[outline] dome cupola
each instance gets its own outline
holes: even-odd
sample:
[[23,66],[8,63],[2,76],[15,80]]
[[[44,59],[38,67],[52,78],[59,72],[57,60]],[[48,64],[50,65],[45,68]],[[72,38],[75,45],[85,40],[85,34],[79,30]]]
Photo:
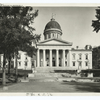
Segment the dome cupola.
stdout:
[[45,27],[44,32],[44,37],[45,39],[54,38],[61,38],[62,32],[61,28],[58,22],[54,20],[56,19],[52,18],[51,21],[49,21]]

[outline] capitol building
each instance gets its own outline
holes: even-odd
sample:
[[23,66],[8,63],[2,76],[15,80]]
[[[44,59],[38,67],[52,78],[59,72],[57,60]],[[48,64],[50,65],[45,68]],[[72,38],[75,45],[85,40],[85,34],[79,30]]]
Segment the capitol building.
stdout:
[[44,36],[44,40],[38,43],[37,44],[37,52],[36,67],[38,68],[42,68],[42,70],[49,69],[78,69],[78,68],[83,69],[92,69],[92,50],[88,47],[84,49],[75,48],[77,49],[75,49],[72,47],[73,43],[62,39],[62,35],[64,34],[62,31],[60,24],[56,21],[55,20],[53,17],[47,24],[45,27],[43,34]]
[[[65,40],[62,39],[62,35],[66,33],[63,33],[60,25],[53,17],[46,25],[44,29],[43,36],[44,34],[44,40],[39,42],[35,45],[36,49],[37,49],[36,56],[33,55],[33,57],[29,57],[25,52],[19,51],[18,62],[18,69],[28,69],[36,68],[36,70],[40,69],[41,70],[56,70],[61,69],[59,70],[64,70],[71,69],[69,70],[78,69],[92,69],[92,50],[91,50],[88,45],[87,48],[82,49],[78,48],[73,48],[73,41],[69,42]],[[13,59],[13,64],[15,67],[15,59]]]

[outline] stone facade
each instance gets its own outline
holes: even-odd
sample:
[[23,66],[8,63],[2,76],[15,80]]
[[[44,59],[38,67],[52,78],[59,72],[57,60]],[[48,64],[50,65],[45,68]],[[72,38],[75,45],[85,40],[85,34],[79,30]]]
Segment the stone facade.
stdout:
[[78,49],[80,48],[74,49],[72,47],[72,42],[68,42],[61,39],[62,34],[63,34],[60,26],[58,22],[55,21],[55,19],[50,19],[52,20],[48,23],[47,24],[44,31],[44,40],[38,43],[37,46],[37,63],[36,67],[39,68],[46,69],[46,68],[50,69],[48,68],[57,69],[92,69],[92,50],[87,48],[88,49]]

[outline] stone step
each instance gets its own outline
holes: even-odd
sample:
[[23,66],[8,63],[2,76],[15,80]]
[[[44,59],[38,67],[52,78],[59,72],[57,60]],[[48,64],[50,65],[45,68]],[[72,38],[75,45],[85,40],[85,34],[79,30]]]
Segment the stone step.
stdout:
[[58,80],[56,77],[44,77],[46,78],[42,77],[41,78],[39,77],[40,78],[33,77],[35,78],[30,78],[29,77],[30,81],[41,82],[54,82]]
[[34,77],[38,77],[36,78],[41,77],[63,77],[63,73],[35,73]]

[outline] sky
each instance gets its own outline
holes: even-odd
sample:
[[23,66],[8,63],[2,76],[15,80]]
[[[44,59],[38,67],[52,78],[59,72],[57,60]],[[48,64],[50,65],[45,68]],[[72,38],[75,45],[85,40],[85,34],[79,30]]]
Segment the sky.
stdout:
[[96,13],[95,9],[98,7],[33,7],[34,10],[39,10],[39,12],[38,16],[34,19],[34,22],[33,27],[37,30],[33,33],[37,34],[41,34],[41,40],[45,39],[44,38],[43,34],[44,30],[44,29],[46,25],[50,20],[52,17],[52,13],[56,15],[54,16],[55,20],[60,24],[63,34],[62,35],[62,39],[66,41],[71,42],[73,43],[73,47],[79,46],[81,48],[85,47],[85,45],[92,45],[93,47],[95,46],[99,46],[100,44],[100,31],[99,33],[93,32],[93,27],[91,26],[92,24],[92,20],[93,20],[97,19],[95,17]]

